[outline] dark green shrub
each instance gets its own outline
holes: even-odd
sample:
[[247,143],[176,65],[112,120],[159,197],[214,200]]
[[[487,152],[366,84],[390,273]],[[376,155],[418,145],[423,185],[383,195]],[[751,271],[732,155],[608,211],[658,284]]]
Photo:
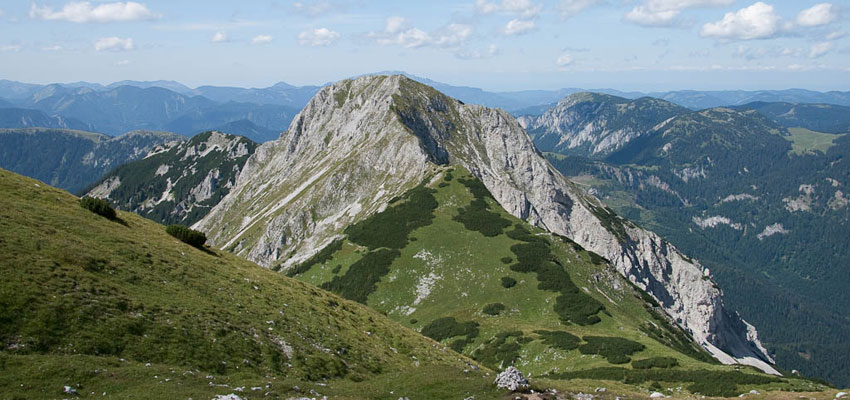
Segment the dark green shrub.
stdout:
[[559,331],[551,331],[539,330],[534,332],[542,337],[544,343],[553,348],[569,351],[578,348],[581,341],[580,338],[567,332]]
[[501,257],[501,262],[505,264],[509,264],[513,262],[513,259],[510,257],[503,257],[502,259]]
[[437,208],[438,203],[433,195],[434,190],[423,186],[418,186],[405,194],[406,201],[395,205],[356,224],[349,226],[345,231],[350,241],[367,247],[372,250],[382,247],[397,249],[404,248],[408,243],[408,236],[413,230],[431,224],[434,218],[433,211]]
[[99,198],[85,197],[80,200],[80,206],[94,213],[104,217],[110,220],[114,220],[118,217],[116,211],[112,208],[108,202]]
[[459,336],[465,336],[470,339],[474,338],[478,336],[478,323],[473,321],[461,323],[457,321],[454,317],[443,317],[433,321],[424,327],[420,333],[437,341],[441,341],[448,338]]
[[[520,343],[524,337],[522,331],[513,331],[509,332],[501,332],[489,340],[481,347],[475,350],[471,357],[489,367],[496,369],[501,369],[505,366],[512,365],[519,357],[519,352],[521,348]],[[507,341],[511,337],[516,338],[512,341]]]
[[317,264],[323,264],[332,258],[333,254],[340,250],[343,244],[343,239],[337,239],[323,248],[307,260],[299,264],[287,271],[286,275],[292,277],[307,272],[313,266]]
[[195,247],[200,248],[204,245],[207,239],[204,233],[199,231],[193,230],[183,225],[175,225],[168,225],[165,232],[183,242]]
[[524,242],[512,246],[511,250],[517,256],[517,263],[510,266],[512,270],[525,273],[536,272],[539,289],[560,293],[555,302],[554,311],[558,314],[561,321],[565,323],[574,323],[580,325],[591,325],[601,321],[600,317],[595,315],[604,310],[604,306],[598,301],[578,288],[571,279],[568,272],[551,252],[550,243],[544,238],[533,235],[521,225],[516,225],[512,231],[506,232],[510,238]]
[[675,367],[679,365],[678,361],[674,358],[670,357],[656,357],[652,358],[632,361],[632,367],[636,369],[666,368],[670,368]]
[[591,355],[599,355],[605,357],[609,363],[616,364],[624,364],[630,361],[629,356],[646,348],[643,344],[626,339],[617,337],[585,336],[582,338],[586,343],[579,346],[579,350],[582,354]]
[[334,274],[338,274],[341,271],[342,265],[337,265],[332,269],[332,273]]
[[514,287],[517,283],[517,281],[513,278],[505,276],[507,277],[501,277],[501,285],[505,288],[510,288]]
[[504,311],[506,307],[501,303],[491,303],[483,307],[482,311],[483,313],[488,315],[495,316],[499,315],[502,311]]
[[368,295],[377,289],[376,285],[380,280],[384,276],[388,273],[393,260],[400,255],[399,250],[381,249],[376,251],[370,252],[349,267],[345,274],[341,276],[336,276],[329,282],[325,282],[320,286],[324,289],[329,290],[351,300],[366,304]]
[[502,234],[503,230],[510,226],[510,221],[504,218],[497,213],[490,211],[489,206],[485,200],[485,198],[493,198],[482,182],[476,179],[461,179],[458,180],[466,186],[476,198],[466,207],[458,208],[458,215],[454,217],[454,220],[461,223],[469,230],[477,231],[488,237],[492,237]]

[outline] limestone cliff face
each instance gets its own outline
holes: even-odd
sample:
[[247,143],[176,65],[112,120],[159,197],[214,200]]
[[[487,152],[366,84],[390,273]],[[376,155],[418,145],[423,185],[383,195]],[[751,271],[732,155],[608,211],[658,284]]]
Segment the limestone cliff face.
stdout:
[[521,125],[529,132],[538,148],[547,152],[552,151],[564,154],[578,154],[593,158],[602,158],[621,148],[632,140],[649,132],[657,125],[675,116],[690,111],[684,108],[663,100],[646,97],[632,100],[610,95],[595,93],[576,93],[565,98],[540,116],[523,116],[518,119]]
[[421,182],[436,165],[462,165],[480,179],[506,211],[533,224],[569,238],[608,259],[620,273],[655,297],[669,315],[721,360],[730,363],[742,358],[769,370],[769,359],[749,325],[723,306],[722,295],[698,263],[685,257],[663,239],[614,215],[601,202],[575,186],[551,167],[536,149],[523,127],[507,112],[459,102],[402,76],[381,76],[339,82],[320,91],[278,140],[262,145],[247,162],[233,190],[195,227],[205,231],[214,243],[269,267],[288,267],[308,257],[335,238],[348,225],[386,206],[389,200]]

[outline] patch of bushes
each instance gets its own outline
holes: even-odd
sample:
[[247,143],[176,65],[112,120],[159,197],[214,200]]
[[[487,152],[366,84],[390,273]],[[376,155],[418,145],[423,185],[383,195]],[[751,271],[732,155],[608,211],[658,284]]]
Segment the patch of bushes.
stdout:
[[582,354],[591,355],[599,355],[606,358],[609,363],[614,364],[624,364],[630,361],[629,356],[645,349],[643,344],[626,339],[617,337],[585,336],[582,338],[586,343],[579,346],[579,350]]
[[[489,367],[500,370],[505,366],[512,365],[519,357],[523,335],[521,331],[500,332],[497,335],[489,340],[472,354],[472,358]],[[507,341],[511,337],[516,338],[512,341]]]
[[511,222],[497,213],[490,211],[489,206],[485,199],[489,198],[492,199],[492,196],[481,181],[477,179],[466,179],[460,178],[459,181],[466,186],[475,198],[469,205],[458,209],[458,215],[452,219],[463,224],[466,229],[480,232],[487,237],[493,237],[502,234],[504,229],[510,226]]
[[402,249],[409,243],[408,235],[414,230],[431,224],[434,218],[433,211],[437,208],[438,203],[433,194],[434,190],[420,185],[406,193],[404,197],[405,202],[395,205],[356,224],[350,226],[344,230],[350,241],[367,247],[372,250],[384,247],[392,249]]
[[96,214],[104,217],[110,220],[115,220],[117,217],[117,213],[110,205],[107,201],[99,198],[85,197],[80,200],[81,207],[86,209]]
[[421,333],[426,336],[431,338],[437,341],[441,341],[450,338],[460,336],[465,336],[471,340],[478,336],[479,331],[478,329],[479,325],[476,321],[459,322],[453,317],[443,317],[435,320],[422,328]]
[[367,300],[368,295],[374,292],[377,288],[376,284],[387,274],[394,259],[400,256],[399,250],[383,249],[367,253],[359,260],[350,266],[344,275],[340,276],[335,276],[332,280],[321,285],[323,289],[329,290],[342,296],[347,299],[359,302],[365,304]]
[[547,376],[551,378],[568,380],[573,379],[586,379],[619,381],[628,384],[637,384],[656,381],[665,382],[689,382],[694,383],[687,388],[692,392],[708,396],[725,397],[735,397],[741,393],[737,385],[748,384],[757,385],[782,382],[780,378],[764,375],[747,374],[737,371],[687,370],[672,369],[652,370],[644,369],[640,370],[615,367],[606,367],[551,374]]
[[516,279],[509,277],[506,276],[501,278],[501,285],[505,288],[510,288],[514,287],[517,283]]
[[483,307],[482,312],[487,315],[496,316],[506,309],[506,307],[501,303],[491,303]]
[[675,367],[679,365],[678,361],[674,358],[670,357],[655,357],[651,358],[632,361],[631,365],[635,369],[641,369],[664,368],[671,368]]
[[173,224],[166,227],[166,232],[170,235],[185,243],[197,248],[202,248],[207,239],[204,233],[190,228],[184,225]]
[[341,271],[342,265],[337,265],[332,269],[332,273],[336,275],[337,274]]
[[[343,244],[343,239],[337,239],[323,248],[310,258],[287,271],[286,275],[292,277],[307,272],[313,266],[317,264],[323,264],[332,258],[333,254],[340,250]],[[334,273],[338,272],[337,269]]]
[[550,244],[546,239],[533,235],[521,225],[517,224],[514,229],[506,234],[513,239],[526,242],[514,245],[510,248],[517,258],[517,262],[509,267],[513,270],[519,272],[535,272],[539,281],[538,289],[560,293],[554,306],[554,311],[559,315],[559,319],[565,323],[574,323],[580,325],[591,325],[602,321],[597,314],[604,310],[604,306],[598,301],[582,291],[574,284],[566,270],[551,252]]
[[505,264],[509,264],[513,262],[513,259],[510,257],[503,257],[502,259],[501,257],[501,262]]
[[534,332],[539,335],[545,344],[551,347],[567,351],[573,350],[579,347],[581,340],[579,337],[563,331],[552,331],[538,330]]

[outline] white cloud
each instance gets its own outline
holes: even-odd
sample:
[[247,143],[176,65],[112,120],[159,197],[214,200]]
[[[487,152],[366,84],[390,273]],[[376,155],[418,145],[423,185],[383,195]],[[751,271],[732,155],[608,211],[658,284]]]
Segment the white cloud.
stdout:
[[835,31],[830,33],[826,36],[826,40],[837,40],[842,38],[846,36],[844,32],[840,31]]
[[682,10],[693,8],[699,8],[725,6],[733,4],[735,0],[646,0],[643,4],[636,6],[624,16],[625,20],[644,26],[671,26],[677,23],[676,19]]
[[577,14],[594,5],[600,4],[605,0],[561,0],[557,7],[563,19],[564,18],[568,18],[573,16]]
[[567,53],[562,53],[556,60],[556,62],[557,66],[562,67],[562,68],[568,66],[573,63],[573,59],[571,55]]
[[729,12],[725,14],[722,20],[711,23],[706,23],[702,28],[700,34],[704,37],[711,37],[742,40],[761,39],[773,37],[779,32],[781,19],[775,11],[773,6],[761,2],[757,2],[751,6],[741,9],[736,12]]
[[627,13],[625,17],[626,20],[644,26],[669,26],[673,24],[675,17],[679,14],[679,10],[651,11],[644,6],[637,6]]
[[124,59],[116,62],[112,65],[117,66],[120,66],[118,67],[130,65],[128,64],[132,63],[128,60]]
[[374,38],[379,45],[398,45],[407,48],[416,48],[428,46],[434,46],[446,48],[457,48],[463,45],[472,34],[474,29],[471,25],[461,24],[450,24],[439,30],[430,33],[414,27],[411,27],[406,19],[401,17],[391,17],[386,20],[385,30],[382,32],[372,32],[368,36]]
[[513,19],[507,23],[502,32],[506,35],[518,35],[526,33],[536,28],[536,24],[534,21],[530,20]]
[[324,28],[317,28],[319,29],[305,30],[298,34],[299,43],[302,45],[317,46],[326,46],[331,44],[340,38],[340,33]]
[[305,14],[309,16],[317,16],[325,13],[333,9],[335,7],[328,1],[320,1],[309,3],[299,1],[292,4],[297,12]]
[[226,32],[222,31],[218,31],[212,36],[211,41],[211,42],[216,43],[222,43],[230,41],[229,37]]
[[399,45],[406,48],[416,48],[424,46],[428,44],[432,41],[430,35],[426,32],[416,28],[410,28],[386,35],[377,39],[377,42],[381,45]]
[[737,47],[733,55],[739,58],[743,58],[751,61],[754,60],[766,58],[789,57],[801,57],[806,55],[805,50],[801,48],[781,47],[760,47],[756,48],[740,44]]
[[389,33],[399,33],[402,29],[406,28],[408,24],[407,20],[404,17],[395,16],[387,18],[386,24],[385,31]]
[[18,52],[22,49],[22,45],[1,45],[0,48],[0,52]]
[[799,12],[796,18],[796,21],[798,25],[807,27],[825,25],[833,22],[838,19],[837,7],[829,3],[821,3]]
[[270,43],[273,39],[273,36],[264,34],[262,34],[254,37],[251,41],[252,44],[266,44]]
[[40,7],[33,2],[29,14],[30,18],[46,20],[60,20],[78,23],[98,22],[102,23],[109,22],[121,22],[156,19],[160,16],[152,12],[144,5],[133,1],[126,2],[121,2],[105,3],[94,6],[89,2],[72,2],[68,3],[60,10],[55,10],[51,7],[47,6]]
[[434,34],[434,44],[440,46],[456,46],[466,41],[472,34],[474,29],[471,25],[461,24],[450,24]]
[[475,8],[482,14],[490,14],[499,12],[518,15],[523,18],[533,18],[540,14],[543,8],[542,5],[536,4],[529,0],[502,0],[501,3],[495,2],[490,2],[486,0],[476,0]]
[[63,47],[59,45],[54,45],[50,46],[44,46],[40,49],[43,51],[59,51],[63,50]]
[[97,40],[94,46],[96,51],[112,51],[114,52],[135,50],[135,46],[132,38],[106,37]]
[[809,54],[809,58],[818,58],[824,56],[832,50],[834,46],[832,42],[822,42],[812,46]]

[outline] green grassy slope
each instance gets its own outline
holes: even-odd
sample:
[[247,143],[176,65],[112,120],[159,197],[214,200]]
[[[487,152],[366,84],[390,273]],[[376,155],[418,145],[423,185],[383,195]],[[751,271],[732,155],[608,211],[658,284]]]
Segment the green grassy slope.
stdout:
[[[289,271],[291,275],[364,303],[496,370],[512,364],[533,376],[549,375],[551,385],[575,389],[628,380],[633,391],[649,390],[660,380],[691,388],[704,394],[735,394],[753,387],[776,389],[808,384],[765,377],[748,370],[746,374],[718,365],[679,329],[668,322],[650,298],[627,282],[600,257],[563,238],[533,228],[501,209],[483,185],[464,169],[445,169],[438,176],[393,202],[387,210],[348,228],[345,237]],[[616,366],[628,370],[646,363],[677,372],[661,379],[633,377],[621,371],[599,370]],[[721,393],[710,388],[714,382],[728,378],[721,373],[734,373],[740,384],[730,383]]]
[[485,369],[470,371],[469,360],[363,306],[301,282],[290,279],[214,249],[198,250],[169,237],[160,225],[130,213],[119,213],[120,221],[112,222],[80,207],[76,196],[0,169],[0,299],[0,398],[59,398],[63,385],[71,385],[84,397],[106,393],[112,398],[208,398],[244,387],[250,397],[290,397],[315,391],[344,398],[392,398],[417,393],[427,398],[456,397],[496,398]]

